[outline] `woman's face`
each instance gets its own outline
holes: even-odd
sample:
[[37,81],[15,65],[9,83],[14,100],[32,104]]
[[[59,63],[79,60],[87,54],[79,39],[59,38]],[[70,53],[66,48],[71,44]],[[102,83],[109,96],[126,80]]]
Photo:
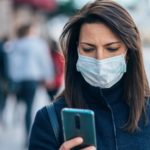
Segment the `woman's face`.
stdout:
[[95,58],[100,60],[111,57],[115,56],[120,55],[126,52],[127,49],[124,43],[104,24],[102,23],[85,23],[81,28],[81,29],[79,37],[79,46],[78,44],[79,53],[82,55]]

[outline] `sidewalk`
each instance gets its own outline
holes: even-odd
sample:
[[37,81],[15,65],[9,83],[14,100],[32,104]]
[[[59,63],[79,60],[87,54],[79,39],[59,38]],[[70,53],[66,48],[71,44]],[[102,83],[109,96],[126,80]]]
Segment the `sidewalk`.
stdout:
[[[16,108],[16,103],[14,97],[10,96],[7,100],[7,104],[5,109],[4,112],[5,116],[3,115],[4,122],[3,126],[1,123],[0,126],[0,150],[27,150],[27,148],[25,148],[25,131],[24,122],[25,106],[23,103],[19,104]],[[37,110],[41,108],[45,105],[49,103],[48,98],[44,89],[40,88],[39,88],[36,93],[35,100],[33,108],[32,118],[34,118]]]
[[11,128],[5,128],[1,126],[0,127],[0,149],[3,150],[26,150],[24,146],[24,142],[23,131],[22,126],[18,125],[20,126],[18,126]]

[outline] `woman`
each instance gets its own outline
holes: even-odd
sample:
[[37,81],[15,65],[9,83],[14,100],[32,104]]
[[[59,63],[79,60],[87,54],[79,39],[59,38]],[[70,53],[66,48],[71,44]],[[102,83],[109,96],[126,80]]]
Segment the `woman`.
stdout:
[[[126,10],[114,2],[105,0],[94,2],[83,7],[66,25],[61,37],[61,43],[64,51],[66,63],[65,86],[64,92],[58,100],[54,104],[61,127],[60,111],[63,107],[84,108],[90,108],[95,112],[95,116],[97,140],[97,150],[150,150],[150,124],[148,120],[150,117],[149,98],[149,90],[148,83],[143,64],[140,36],[137,28],[131,17]],[[53,139],[54,134],[51,128],[51,124],[48,120],[48,115],[45,108],[44,108],[38,112],[32,130],[29,149],[32,150],[38,149],[47,150],[69,150],[76,146],[81,144],[84,141],[80,137],[64,142],[62,137],[62,128],[60,134],[60,145],[56,143],[55,139]],[[91,150],[96,149],[93,147],[88,147],[83,150]]]

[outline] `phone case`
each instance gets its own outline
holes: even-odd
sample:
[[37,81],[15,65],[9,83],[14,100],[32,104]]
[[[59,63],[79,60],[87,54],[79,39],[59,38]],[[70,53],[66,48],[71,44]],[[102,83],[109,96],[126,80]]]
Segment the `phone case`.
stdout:
[[84,141],[83,144],[73,149],[78,149],[78,150],[82,148],[86,147],[90,145],[92,145],[96,147],[96,138],[95,125],[94,112],[92,110],[86,109],[78,109],[68,108],[64,108],[61,113],[63,128],[64,137],[65,141],[69,140],[76,137],[82,137]]

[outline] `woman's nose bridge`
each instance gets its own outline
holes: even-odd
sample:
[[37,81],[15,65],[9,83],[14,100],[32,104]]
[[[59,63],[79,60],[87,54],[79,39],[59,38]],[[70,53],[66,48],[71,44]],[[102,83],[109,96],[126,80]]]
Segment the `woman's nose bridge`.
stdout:
[[96,52],[96,59],[100,59],[98,60],[104,59],[104,49],[102,48],[98,48]]

